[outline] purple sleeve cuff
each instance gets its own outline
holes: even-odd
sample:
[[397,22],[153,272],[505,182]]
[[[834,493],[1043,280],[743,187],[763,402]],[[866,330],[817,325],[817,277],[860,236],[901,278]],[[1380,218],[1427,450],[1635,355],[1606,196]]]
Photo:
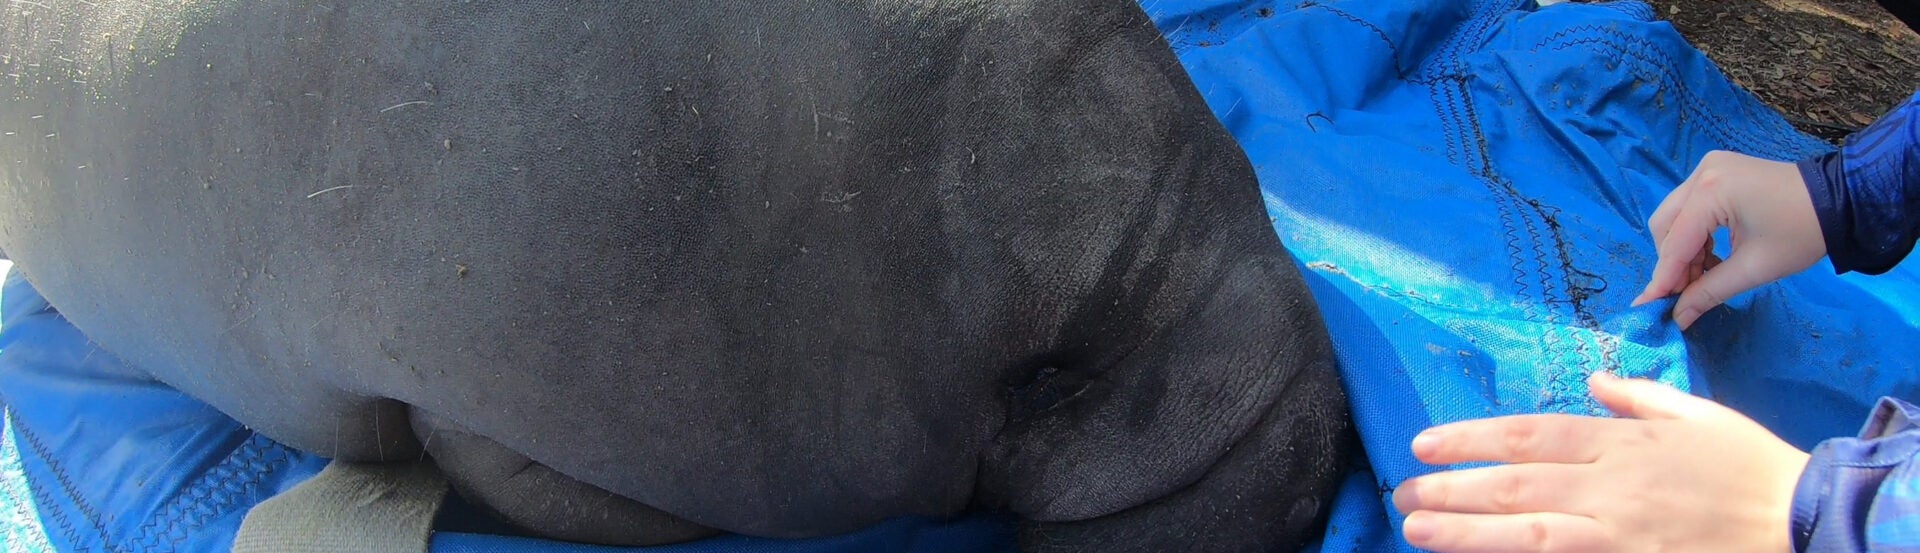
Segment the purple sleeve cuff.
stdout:
[[1889,270],[1909,254],[1920,235],[1920,191],[1920,93],[1863,129],[1849,136],[1837,154],[1800,162],[1801,173],[1820,217],[1828,252],[1837,270],[1876,274]]
[[1835,267],[1836,273],[1844,273],[1857,267],[1858,253],[1854,251],[1852,233],[1854,222],[1847,208],[1850,204],[1840,155],[1837,151],[1799,161],[1797,166],[1810,197],[1820,225],[1827,252]]
[[1896,399],[1883,397],[1857,437],[1828,440],[1816,447],[1796,487],[1791,509],[1790,531],[1795,553],[1822,553],[1880,551],[1909,551],[1920,546],[1920,535],[1894,530],[1920,512],[1920,494],[1909,480],[1917,478],[1914,460],[1920,451],[1920,408]]
[[1791,519],[1789,528],[1795,553],[1809,553],[1816,523],[1820,521],[1819,510],[1821,500],[1830,486],[1827,477],[1831,471],[1831,456],[1821,448],[1816,447],[1796,486],[1790,510]]

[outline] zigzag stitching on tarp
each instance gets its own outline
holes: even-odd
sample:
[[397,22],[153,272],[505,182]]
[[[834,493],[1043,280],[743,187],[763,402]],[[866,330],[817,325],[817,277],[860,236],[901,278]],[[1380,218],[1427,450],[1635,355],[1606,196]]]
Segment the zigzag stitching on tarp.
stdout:
[[1587,4],[1595,7],[1607,9],[1620,13],[1636,20],[1645,21],[1653,20],[1657,15],[1649,4],[1639,0],[1628,1],[1611,0]]
[[1413,79],[1410,75],[1412,71],[1405,68],[1402,62],[1400,49],[1386,32],[1376,25],[1344,10],[1310,0],[1296,9],[1300,11],[1317,8],[1367,29],[1377,36],[1387,46],[1396,77],[1408,82],[1420,82]]
[[[236,468],[233,464],[224,463],[216,469],[239,477],[208,478],[202,481],[224,485],[224,489],[207,485],[209,495],[213,495],[213,500],[193,503],[192,519],[174,522],[187,522],[189,527],[183,532],[170,525],[168,531],[176,547],[189,536],[188,532],[198,529],[208,520],[221,515],[225,509],[237,503],[242,497],[255,491],[267,474],[278,471],[289,462],[284,447],[259,435],[255,434],[235,452],[241,466]],[[251,455],[240,456],[243,452]]]
[[1475,46],[1485,41],[1495,20],[1519,6],[1533,0],[1483,0],[1470,5],[1471,16],[1453,32],[1449,34],[1429,63],[1422,63],[1422,72],[1426,74],[1425,80],[1432,81],[1462,74],[1460,60],[1464,57],[1470,41]]
[[[158,550],[162,543],[160,536],[174,536],[173,531],[179,520],[187,516],[183,511],[188,505],[196,505],[207,499],[209,495],[199,481],[175,494],[156,516],[148,519],[128,542],[141,545],[143,550]],[[201,475],[202,481],[218,474],[218,467]],[[156,536],[155,529],[164,523],[166,530]],[[168,543],[176,550],[179,544],[177,539]]]
[[[1494,200],[1496,209],[1499,215],[1505,244],[1511,264],[1509,274],[1517,296],[1523,299],[1529,297],[1531,287],[1526,278],[1527,271],[1521,269],[1524,251],[1521,233],[1515,221],[1516,211],[1510,204],[1515,200],[1483,179],[1479,179]],[[1456,88],[1430,86],[1429,93],[1445,128],[1442,133],[1448,145],[1450,162],[1466,168],[1474,164],[1468,159],[1473,152],[1465,148],[1465,117],[1459,110]],[[1519,301],[1518,305],[1525,320],[1539,320],[1543,318],[1531,302]],[[1449,80],[1464,87],[1464,79],[1456,77]]]
[[[1548,226],[1557,256],[1562,260],[1561,283],[1568,297],[1564,300],[1548,299],[1549,302],[1563,303],[1573,309],[1577,324],[1595,333],[1595,344],[1600,348],[1598,360],[1602,368],[1617,372],[1619,363],[1614,354],[1617,348],[1611,346],[1606,334],[1599,330],[1599,322],[1585,303],[1590,294],[1606,290],[1607,281],[1600,275],[1579,269],[1571,261],[1575,256],[1562,228],[1558,223],[1558,215],[1563,212],[1560,208],[1528,198],[1527,203]],[[1576,353],[1582,363],[1592,359],[1594,354],[1586,340],[1576,340]],[[1599,282],[1599,288],[1590,287],[1574,280],[1576,276],[1583,276]],[[1510,182],[1505,182],[1506,186],[1512,187]],[[1557,379],[1554,383],[1565,384]]]
[[[54,476],[62,494],[68,499],[86,520],[101,539],[101,546],[109,552],[123,551],[106,542],[107,533],[97,512],[82,500],[66,471],[54,462],[49,449],[39,440],[38,436],[27,428],[20,419],[15,418],[13,428],[20,441],[26,443],[35,456]],[[83,551],[92,550],[80,540],[78,534],[64,516],[59,516],[60,524],[64,527],[69,543]],[[44,495],[44,490],[36,490],[36,494],[44,503],[48,511],[59,513],[58,504],[51,501],[51,497]]]
[[[70,544],[83,552],[92,550],[85,543],[79,540],[78,532],[74,527],[63,509],[57,508],[43,486],[34,486],[29,482],[26,487],[31,494],[40,514],[53,521],[61,536]],[[8,406],[6,410],[9,418],[15,421],[19,419]],[[10,425],[16,435],[18,434],[18,423]],[[22,464],[26,462],[23,455]],[[0,406],[4,406],[4,402],[0,402]]]
[[163,539],[174,550],[197,529],[203,526],[207,520],[220,516],[224,509],[237,503],[242,497],[255,491],[266,475],[283,469],[288,460],[281,446],[255,434],[239,444],[220,464],[207,471],[188,488],[175,495],[160,512],[141,526],[135,536],[126,541],[142,545],[141,551],[159,550]]
[[[1462,97],[1467,91],[1467,78],[1462,75],[1449,75],[1428,86],[1428,96],[1434,99],[1434,109],[1446,128],[1442,134],[1448,143],[1448,156],[1452,162],[1473,174],[1494,198],[1494,206],[1500,213],[1500,225],[1507,250],[1507,261],[1516,296],[1520,297],[1521,317],[1527,321],[1547,321],[1551,326],[1551,310],[1544,314],[1526,299],[1530,293],[1525,271],[1522,267],[1526,250],[1521,244],[1521,230],[1514,217],[1521,217],[1514,206],[1516,192],[1510,192],[1481,177],[1492,170],[1492,161],[1486,158],[1486,148],[1472,148],[1466,144],[1471,137],[1467,131],[1470,115],[1461,112]],[[1549,332],[1542,337],[1542,349],[1548,351],[1559,346]],[[1548,294],[1548,275],[1539,275],[1542,294]],[[1447,83],[1453,86],[1435,86],[1441,83]]]
[[[1772,133],[1745,132],[1704,107],[1705,102],[1670,69],[1673,59],[1645,38],[1625,34],[1610,26],[1589,24],[1562,30],[1548,37],[1535,46],[1535,52],[1552,43],[1554,50],[1596,45],[1613,50],[1625,57],[1621,63],[1634,63],[1634,72],[1655,74],[1658,78],[1652,79],[1665,89],[1673,90],[1677,101],[1683,106],[1681,124],[1699,120],[1695,125],[1727,144],[1747,152],[1761,155],[1806,147],[1778,137],[1800,137],[1798,133],[1782,127],[1780,122],[1763,118],[1749,117],[1776,131]],[[1616,373],[1619,368],[1617,354],[1619,345],[1617,337],[1611,337],[1595,328],[1595,341],[1600,345],[1602,357],[1610,360],[1606,367]],[[1593,36],[1571,37],[1589,33]]]
[[[1517,215],[1524,221],[1529,237],[1539,237],[1538,229],[1531,217],[1517,213],[1512,201],[1523,201],[1545,221],[1552,219],[1537,200],[1527,198],[1497,176],[1477,116],[1473,111],[1471,94],[1462,79],[1458,89],[1463,99],[1445,93],[1429,95],[1444,97],[1444,103],[1436,100],[1435,107],[1447,129],[1446,137],[1452,162],[1470,169],[1479,164],[1483,170],[1474,173],[1494,195],[1508,243],[1515,283],[1522,298],[1527,296],[1522,257],[1531,249],[1536,263],[1535,275],[1542,279],[1542,303],[1570,305],[1577,323],[1593,334],[1601,368],[1611,371],[1619,370],[1618,345],[1604,333],[1582,297],[1587,287],[1573,281],[1575,273],[1599,279],[1596,274],[1574,268],[1564,234],[1559,228],[1550,229],[1562,270],[1560,281],[1567,291],[1567,299],[1557,299],[1546,263],[1546,253],[1538,240],[1529,240],[1531,248],[1520,249],[1511,217]],[[1463,51],[1470,37],[1481,37],[1496,18],[1483,6],[1479,6],[1465,27],[1449,36],[1435,64],[1426,64],[1428,71],[1462,68]],[[1724,120],[1700,108],[1699,96],[1683,85],[1673,84],[1686,110],[1712,123],[1710,130],[1727,141],[1740,143],[1751,151],[1764,151],[1760,146],[1782,149],[1789,145],[1776,140],[1757,139],[1730,127]],[[1561,369],[1549,376],[1549,405],[1567,402],[1586,403],[1569,398],[1572,386],[1565,381],[1568,375],[1564,361],[1556,357],[1553,365]],[[1560,49],[1583,43],[1597,43],[1619,50],[1642,65],[1660,67],[1647,53],[1595,38],[1587,38],[1560,45]],[[1585,30],[1629,40],[1637,40],[1614,29],[1591,24],[1561,31],[1535,47],[1536,51],[1547,44]],[[1572,352],[1581,361],[1592,360],[1594,353],[1586,340],[1574,339],[1577,346]],[[1548,351],[1559,350],[1565,338],[1550,330],[1543,337],[1543,347]],[[1470,137],[1479,144],[1478,152],[1455,150],[1455,132],[1461,133],[1462,141]],[[1664,83],[1679,83],[1670,70],[1662,69]],[[1560,325],[1553,310],[1548,310],[1547,324]],[[1523,309],[1523,316],[1537,321],[1540,317],[1531,309]],[[1455,101],[1463,102],[1470,114],[1462,118]],[[1672,61],[1656,50],[1658,58]]]
[[[1583,46],[1600,46],[1621,55],[1620,63],[1633,63],[1633,71],[1654,77],[1647,79],[1675,93],[1675,100],[1683,106],[1681,122],[1696,121],[1695,126],[1704,130],[1726,144],[1756,154],[1796,149],[1810,149],[1807,144],[1795,144],[1797,135],[1777,121],[1755,117],[1755,122],[1775,131],[1770,133],[1745,130],[1746,126],[1735,126],[1712,110],[1706,109],[1704,100],[1671,69],[1673,59],[1650,40],[1625,33],[1610,25],[1587,24],[1562,30],[1542,40],[1534,48],[1534,52],[1546,48],[1561,50]],[[1590,312],[1578,310],[1583,325],[1594,331],[1594,339],[1606,368],[1618,371],[1619,339],[1600,331]],[[1569,280],[1568,285],[1570,291],[1587,288]],[[1597,275],[1581,272],[1597,280]]]
[[1754,122],[1772,132],[1744,131],[1705,107],[1705,103],[1671,68],[1672,58],[1655,47],[1654,43],[1641,37],[1635,37],[1605,25],[1587,24],[1562,30],[1541,40],[1532,50],[1536,52],[1549,47],[1555,51],[1577,47],[1598,45],[1611,49],[1635,62],[1635,67],[1658,76],[1655,80],[1664,88],[1670,87],[1687,113],[1707,123],[1700,126],[1724,143],[1750,153],[1773,153],[1793,149],[1810,149],[1806,139],[1780,121],[1759,117],[1750,117]]
[[[49,534],[45,523],[40,520],[38,504],[42,502],[34,496],[34,490],[21,474],[22,478],[18,480],[0,477],[0,496],[12,503],[4,514],[11,521],[22,521],[32,524],[32,528],[13,528],[8,531],[0,532],[0,545],[12,551],[22,550],[26,547],[15,547],[4,540],[9,536],[22,536],[28,546],[39,544],[51,545],[48,539]],[[14,464],[10,467],[0,467],[0,472],[9,469],[23,469],[24,462],[16,445],[11,452]],[[10,430],[0,431],[0,450],[4,450],[12,434]],[[4,401],[0,401],[0,412],[4,411]],[[4,455],[5,451],[0,451],[0,455]]]
[[[1523,250],[1515,243],[1509,242],[1509,252],[1516,284],[1521,287],[1521,297],[1525,298],[1522,257],[1530,249],[1535,261],[1534,274],[1541,279],[1543,304],[1565,304],[1572,308],[1576,323],[1592,332],[1597,340],[1604,341],[1604,335],[1578,289],[1586,288],[1573,281],[1575,271],[1586,276],[1594,273],[1574,269],[1564,234],[1543,204],[1522,194],[1505,179],[1499,178],[1465,78],[1456,79],[1457,91],[1467,113],[1464,117],[1452,106],[1436,106],[1449,133],[1460,132],[1474,144],[1479,163],[1461,163],[1494,194],[1504,227],[1509,233],[1517,232],[1508,217],[1516,208],[1512,201],[1522,202],[1548,225],[1561,270],[1560,284],[1566,288],[1566,299],[1557,298],[1544,245],[1537,239],[1541,235],[1532,217],[1516,212],[1526,227],[1530,247]],[[1466,29],[1450,36],[1443,48],[1443,61],[1449,61],[1452,67],[1461,67],[1465,36],[1482,36],[1494,18],[1486,11],[1476,10]],[[1563,359],[1555,357],[1550,365],[1557,369],[1548,378],[1550,388],[1571,389],[1564,381],[1569,373]],[[1598,362],[1609,369],[1618,364],[1615,348],[1602,342]],[[1547,351],[1561,350],[1564,338],[1550,330],[1543,335],[1543,347]],[[1585,340],[1575,339],[1576,347],[1570,352],[1582,363],[1593,358],[1593,354]],[[1546,324],[1562,327],[1554,310],[1548,309]],[[1554,393],[1549,402],[1563,399],[1564,393]],[[1523,314],[1530,319],[1535,315],[1523,309]],[[1448,93],[1448,103],[1456,100]]]
[[[1704,114],[1706,120],[1713,124],[1707,128],[1724,141],[1748,147],[1761,143],[1779,143],[1773,138],[1781,133],[1748,132],[1728,124],[1726,120],[1709,110],[1700,109],[1703,102],[1671,68],[1673,59],[1655,48],[1649,41],[1628,35],[1606,26],[1587,24],[1562,30],[1543,40],[1531,50],[1537,52],[1551,44],[1554,51],[1583,46],[1597,45],[1606,47],[1637,62],[1636,67],[1652,68],[1663,88],[1672,88],[1688,111],[1696,115]],[[1630,47],[1622,42],[1633,42],[1641,48]]]
[[[1546,352],[1564,351],[1584,360],[1577,342],[1572,350],[1568,350],[1565,337],[1558,331],[1565,323],[1553,306],[1566,305],[1560,290],[1556,289],[1549,257],[1550,252],[1542,240],[1542,224],[1548,222],[1548,215],[1542,208],[1538,201],[1525,195],[1509,180],[1498,174],[1490,156],[1491,145],[1487,144],[1476,112],[1473,108],[1472,94],[1463,87],[1462,93],[1471,123],[1470,129],[1480,146],[1484,173],[1475,176],[1499,188],[1512,198],[1511,206],[1519,207],[1518,216],[1524,227],[1527,249],[1533,262],[1532,273],[1539,279],[1541,304],[1546,305],[1544,320],[1549,326],[1543,334]],[[1565,372],[1568,368],[1562,356],[1550,356],[1549,367],[1559,369],[1554,374]],[[1552,225],[1547,224],[1547,232],[1552,233]]]
[[[1483,165],[1475,176],[1506,193],[1532,213],[1521,212],[1520,217],[1525,223],[1535,263],[1535,274],[1540,278],[1543,289],[1542,301],[1548,305],[1565,305],[1572,311],[1575,324],[1590,331],[1598,339],[1604,335],[1582,291],[1587,287],[1573,281],[1574,274],[1595,275],[1575,267],[1571,246],[1557,220],[1560,209],[1525,195],[1510,180],[1500,176],[1491,154],[1491,146],[1485,135],[1469,88],[1463,79],[1460,89],[1470,126],[1465,129],[1473,134]],[[1603,347],[1598,359],[1586,340],[1575,337],[1570,340],[1560,328],[1551,328],[1543,335],[1546,351],[1565,351],[1574,357],[1574,362],[1581,365],[1592,363],[1605,370],[1617,371],[1619,361]],[[1552,356],[1547,377],[1550,394],[1544,405],[1562,406],[1567,402],[1585,404],[1582,400],[1571,398],[1569,393],[1574,387],[1567,381],[1577,373],[1562,357]],[[1554,327],[1565,327],[1556,310],[1549,309],[1546,323]],[[1553,241],[1550,252],[1542,239]],[[1554,265],[1558,265],[1558,279],[1554,278]],[[1547,227],[1543,233],[1537,224]],[[1565,344],[1571,341],[1571,349]]]
[[[1573,310],[1578,324],[1593,333],[1601,368],[1616,372],[1620,367],[1617,341],[1602,332],[1597,318],[1586,305],[1586,295],[1605,290],[1606,281],[1598,274],[1578,269],[1572,262],[1571,249],[1562,230],[1552,216],[1560,211],[1557,207],[1544,205],[1536,200],[1528,199],[1528,204],[1550,225],[1556,253],[1561,260],[1563,285],[1568,295],[1566,302]],[[1633,3],[1632,5],[1606,6],[1620,13],[1644,18],[1651,15],[1643,4]],[[1593,354],[1585,340],[1575,340],[1579,343],[1578,354],[1582,360],[1591,359]],[[1576,274],[1600,282],[1596,289],[1574,281]],[[1621,35],[1617,29],[1590,24],[1585,26],[1610,34]],[[1688,98],[1698,103],[1697,96],[1688,89],[1681,87]],[[1562,30],[1557,36],[1564,36],[1571,33]],[[1561,380],[1555,379],[1551,383],[1565,385]],[[1477,116],[1474,133],[1479,133]],[[1554,399],[1561,399],[1565,394],[1555,394]],[[1490,157],[1487,162],[1491,171]],[[1470,99],[1467,107],[1472,108]],[[1643,40],[1642,44],[1652,44]],[[1646,60],[1636,60],[1646,64]],[[1555,213],[1547,213],[1548,208]]]
[[1427,86],[1429,97],[1433,104],[1436,116],[1443,122],[1443,130],[1441,134],[1445,142],[1447,156],[1449,163],[1458,166],[1464,167],[1467,162],[1464,146],[1457,143],[1455,135],[1450,128],[1444,128],[1445,124],[1457,115],[1455,107],[1451,101],[1443,101],[1442,87],[1434,86]]
[[[1571,273],[1575,271],[1564,234],[1553,222],[1551,213],[1559,210],[1526,196],[1493,169],[1489,158],[1488,173],[1475,175],[1498,199],[1504,221],[1510,214],[1524,223],[1527,247],[1523,250],[1516,246],[1509,248],[1510,253],[1517,251],[1522,255],[1510,255],[1512,269],[1516,281],[1524,280],[1518,275],[1531,273],[1541,284],[1541,303],[1545,305],[1565,305],[1574,312],[1574,323],[1598,334],[1598,323],[1583,299],[1570,292],[1563,298],[1554,285],[1557,279],[1563,287],[1572,288]],[[1596,360],[1586,340],[1567,337],[1566,322],[1555,309],[1536,311],[1531,304],[1522,302],[1527,317],[1550,326],[1541,336],[1542,351],[1550,353],[1544,366],[1549,369],[1546,385],[1550,394],[1545,405],[1560,405],[1571,389],[1567,381],[1575,372],[1575,365],[1583,365]],[[1553,264],[1548,261],[1550,256],[1558,260],[1560,279],[1554,278]],[[1618,361],[1604,355],[1598,361],[1604,365],[1612,365]],[[1532,257],[1531,271],[1522,269],[1526,257]],[[1550,253],[1543,238],[1551,240],[1555,246]],[[1569,365],[1569,354],[1574,364]]]
[[[1469,149],[1466,145],[1467,116],[1460,112],[1460,95],[1465,93],[1466,81],[1463,77],[1446,78],[1450,87],[1429,86],[1430,98],[1435,98],[1436,111],[1447,128],[1442,133],[1448,145],[1450,161],[1469,170],[1494,199],[1509,260],[1509,274],[1516,295],[1521,301],[1516,302],[1523,319],[1538,321],[1544,320],[1552,324],[1553,314],[1549,311],[1543,314],[1533,303],[1525,300],[1530,296],[1532,287],[1527,279],[1528,271],[1522,269],[1526,248],[1522,246],[1522,233],[1514,218],[1521,217],[1513,205],[1515,192],[1500,189],[1481,176],[1483,172],[1470,169],[1476,165],[1490,171],[1490,162],[1483,157],[1485,152]],[[1543,351],[1555,351],[1560,345],[1559,341],[1549,332],[1542,335],[1540,345]],[[1544,301],[1549,283],[1545,274],[1537,274]]]
[[1320,3],[1316,0],[1309,0],[1295,9],[1303,11],[1312,8],[1319,8],[1338,17],[1368,29],[1387,45],[1396,76],[1404,82],[1423,85],[1433,85],[1463,73],[1460,69],[1457,52],[1468,40],[1469,36],[1482,41],[1495,18],[1476,8],[1476,15],[1467,22],[1464,28],[1451,33],[1443,44],[1440,53],[1421,61],[1411,68],[1406,67],[1399,47],[1385,31],[1377,25],[1342,9]]
[[[1461,123],[1462,118],[1454,94],[1449,94],[1456,89],[1437,86],[1428,86],[1429,96],[1434,105],[1436,116],[1441,120],[1443,128],[1442,136],[1446,143],[1449,162],[1464,169],[1472,163],[1470,152],[1463,143],[1465,139],[1464,133],[1455,132]],[[1511,222],[1506,209],[1499,209],[1507,244],[1513,255],[1518,255],[1519,245],[1519,237]],[[1527,284],[1516,275],[1514,283],[1524,296]],[[1507,199],[1497,194],[1494,198],[1497,204],[1503,204]]]
[[[1458,133],[1458,140],[1471,160],[1461,160],[1461,165],[1480,182],[1494,200],[1500,217],[1508,251],[1510,273],[1516,294],[1522,300],[1516,303],[1524,319],[1559,326],[1558,316],[1551,309],[1541,310],[1533,302],[1525,301],[1532,295],[1533,284],[1538,284],[1540,304],[1553,305],[1552,282],[1544,260],[1546,252],[1533,237],[1537,236],[1537,230],[1532,220],[1523,214],[1517,204],[1526,200],[1510,183],[1494,180],[1492,163],[1488,156],[1490,149],[1484,142],[1484,135],[1477,133],[1477,115],[1472,109],[1466,78],[1456,76],[1447,79],[1449,86],[1439,90],[1446,103],[1443,119],[1449,134]],[[1563,340],[1551,331],[1542,334],[1539,343],[1543,352],[1559,351],[1564,347]],[[1532,271],[1524,269],[1530,250],[1535,267]],[[1478,138],[1477,147],[1464,146]],[[1533,276],[1538,282],[1529,282],[1528,275]]]
[[80,552],[89,552],[93,549],[86,542],[81,540],[77,530],[70,521],[64,509],[60,508],[54,504],[52,498],[43,487],[29,485],[38,504],[42,507],[40,511],[44,516],[52,520],[67,543],[72,545]]

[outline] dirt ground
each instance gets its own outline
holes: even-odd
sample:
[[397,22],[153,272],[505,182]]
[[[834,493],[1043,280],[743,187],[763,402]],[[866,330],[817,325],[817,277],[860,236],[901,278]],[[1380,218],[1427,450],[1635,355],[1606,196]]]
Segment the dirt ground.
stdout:
[[1693,44],[1708,54],[1731,78],[1780,111],[1800,129],[1833,142],[1865,125],[1908,97],[1920,86],[1920,36],[1878,6],[1873,0],[1650,0],[1651,4]]

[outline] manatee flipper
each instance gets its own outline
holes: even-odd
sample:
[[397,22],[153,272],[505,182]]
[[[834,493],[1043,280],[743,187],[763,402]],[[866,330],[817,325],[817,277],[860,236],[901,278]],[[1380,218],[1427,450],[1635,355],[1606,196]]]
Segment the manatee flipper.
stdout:
[[[656,545],[684,542],[717,535],[719,531],[681,519],[646,505],[573,479],[483,436],[473,434],[444,419],[415,408],[412,418],[416,435],[422,436],[427,451],[457,492],[488,508],[504,521],[546,537],[577,542],[626,545]],[[643,466],[646,460],[635,460],[635,466]]]
[[986,494],[1029,521],[1022,530],[1023,550],[1131,551],[1180,550],[1207,543],[1228,550],[1264,547],[1308,535],[1325,510],[1320,503],[1337,485],[1339,464],[1300,461],[1345,458],[1356,448],[1329,341],[1324,332],[1297,330],[1323,328],[1319,315],[1297,274],[1267,265],[1291,262],[1283,256],[1259,256],[1228,250],[1218,274],[1198,276],[1189,312],[1130,349],[1113,343],[1097,349],[1126,352],[1116,360],[1078,360],[1096,365],[1112,364],[1057,404],[1023,418],[1017,416],[996,443],[982,476]]
[[[1339,413],[1326,413],[1317,408],[1306,410],[1274,409],[1198,482],[1169,496],[1122,512],[1082,521],[1060,522],[1025,521],[1020,528],[1018,542],[1022,552],[1093,551],[1291,551],[1306,545],[1299,540],[1316,535],[1330,510],[1323,500],[1333,494],[1341,468],[1323,464],[1297,462],[1299,451],[1323,451],[1343,460],[1359,450],[1349,427],[1330,432],[1324,421],[1346,421]],[[1327,379],[1301,378],[1291,392],[1304,395],[1341,393],[1337,385]]]

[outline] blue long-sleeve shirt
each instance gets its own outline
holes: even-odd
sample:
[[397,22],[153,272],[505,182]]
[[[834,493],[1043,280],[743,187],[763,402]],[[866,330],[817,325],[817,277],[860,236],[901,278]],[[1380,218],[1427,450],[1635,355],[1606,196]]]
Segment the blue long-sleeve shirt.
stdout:
[[1850,136],[1838,151],[1798,163],[1818,217],[1831,262],[1839,272],[1855,271],[1868,274],[1880,274],[1892,268],[1911,251],[1920,235],[1920,92],[1868,127]]
[[[1920,552],[1920,407],[1888,397],[1880,402],[1857,437],[1829,440],[1817,446],[1796,488],[1790,523],[1796,552]],[[1799,167],[1817,213],[1829,257],[1838,272],[1882,273],[1892,268],[1911,252],[1920,233],[1920,92],[1865,129],[1849,137],[1838,152],[1799,162]]]
[[1880,552],[1920,552],[1920,461],[1920,408],[1897,399],[1883,398],[1857,437],[1828,440],[1817,446],[1797,486],[1791,513],[1791,525],[1796,553]]

